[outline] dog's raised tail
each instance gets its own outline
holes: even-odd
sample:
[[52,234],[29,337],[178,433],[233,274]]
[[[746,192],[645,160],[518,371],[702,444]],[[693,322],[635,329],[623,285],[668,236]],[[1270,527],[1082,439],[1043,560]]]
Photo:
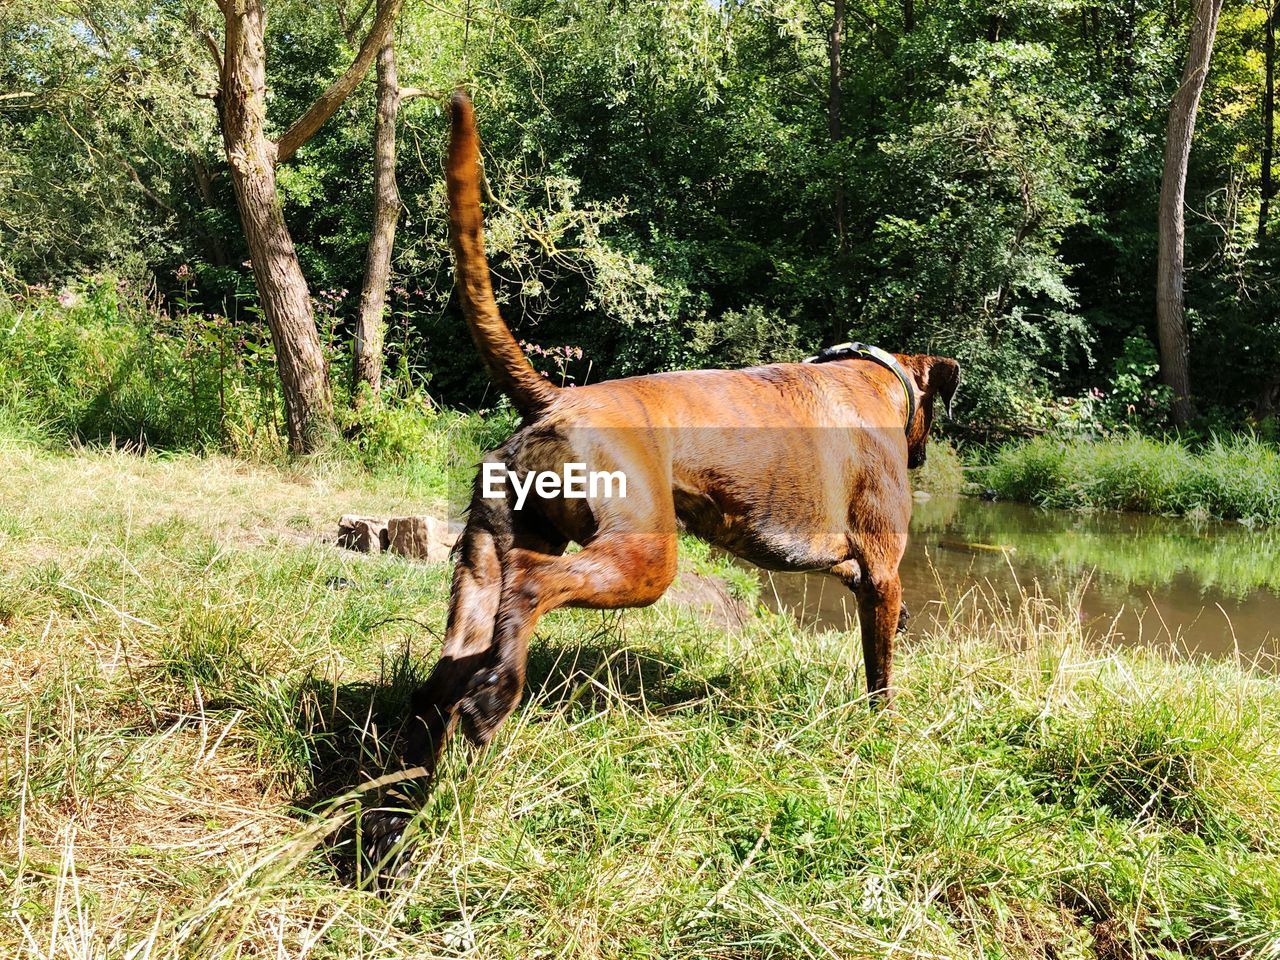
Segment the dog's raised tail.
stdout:
[[471,100],[460,88],[453,94],[451,106],[451,133],[446,170],[451,239],[455,257],[455,275],[459,297],[473,339],[494,382],[512,401],[519,412],[528,419],[534,418],[553,402],[559,390],[533,368],[501,316],[493,292],[484,244],[480,191],[479,144]]

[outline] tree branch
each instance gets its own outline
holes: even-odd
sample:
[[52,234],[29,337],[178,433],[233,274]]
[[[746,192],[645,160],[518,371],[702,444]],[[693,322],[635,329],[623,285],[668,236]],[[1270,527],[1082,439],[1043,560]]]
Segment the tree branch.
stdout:
[[443,100],[449,96],[449,92],[445,91],[403,86],[399,88],[399,97],[402,102],[413,99],[426,97],[439,100]]
[[157,194],[143,182],[135,166],[126,158],[120,155],[115,155],[115,159],[122,165],[141,192],[157,207],[171,214],[175,212],[173,206]]
[[220,79],[223,72],[223,61],[222,56],[215,39],[211,31],[206,29],[201,31],[200,36],[210,53],[219,73]]
[[291,158],[323,125],[350,95],[363,78],[390,32],[402,7],[403,0],[391,0],[382,5],[356,57],[350,66],[276,142],[277,150],[276,162],[281,163]]
[[363,6],[358,12],[355,17],[350,20],[349,28],[352,35],[360,29],[374,5],[375,0],[366,0]]

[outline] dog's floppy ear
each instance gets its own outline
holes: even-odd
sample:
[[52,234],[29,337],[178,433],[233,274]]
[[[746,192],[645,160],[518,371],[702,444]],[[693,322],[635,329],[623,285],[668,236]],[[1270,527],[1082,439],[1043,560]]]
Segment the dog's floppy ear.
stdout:
[[961,372],[959,363],[951,358],[928,355],[898,355],[898,359],[912,372],[914,378],[926,401],[938,395],[944,402],[948,419],[952,416],[953,400],[959,385]]
[[925,389],[926,395],[933,391],[944,400],[948,419],[953,417],[953,400],[960,381],[961,371],[959,363],[954,359],[942,357],[930,357],[931,363]]

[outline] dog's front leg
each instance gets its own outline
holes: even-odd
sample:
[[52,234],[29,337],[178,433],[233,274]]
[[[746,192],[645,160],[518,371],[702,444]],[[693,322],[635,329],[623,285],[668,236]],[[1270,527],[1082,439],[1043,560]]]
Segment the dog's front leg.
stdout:
[[453,728],[458,704],[466,694],[467,684],[491,657],[494,629],[501,595],[502,571],[499,544],[495,535],[472,518],[460,540],[458,559],[454,570],[446,632],[440,658],[426,682],[414,693],[408,725],[404,757],[409,766],[420,765],[433,773]]
[[887,707],[892,705],[893,647],[903,611],[901,582],[896,570],[874,573],[869,571],[862,577],[856,589],[858,601],[860,625],[869,693],[874,704]]
[[[454,569],[448,618],[442,654],[426,682],[413,693],[410,715],[406,720],[402,753],[407,768],[422,767],[420,782],[430,783],[456,722],[458,705],[466,695],[468,681],[490,660],[494,626],[500,600],[502,576],[499,539],[485,523],[485,511],[475,509],[458,546],[458,559]],[[378,795],[378,808],[366,811],[361,818],[365,856],[383,872],[394,873],[405,864],[399,853],[405,832],[411,822],[413,802],[396,789]]]
[[[855,560],[847,560],[832,567],[830,572],[836,576],[840,581],[856,595],[862,579],[862,566]],[[904,598],[900,603],[896,629],[896,633],[901,634],[906,633],[911,615]]]

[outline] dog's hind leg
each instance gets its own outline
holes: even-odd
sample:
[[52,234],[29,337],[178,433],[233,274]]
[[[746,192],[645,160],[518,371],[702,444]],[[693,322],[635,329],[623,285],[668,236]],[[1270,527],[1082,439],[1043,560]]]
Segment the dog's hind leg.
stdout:
[[517,707],[523,688],[529,639],[541,615],[563,606],[608,609],[645,606],[659,599],[674,578],[676,570],[676,538],[674,533],[602,534],[575,554],[557,557],[516,547],[504,558],[502,594],[489,661],[472,673],[457,711],[468,739],[481,746],[488,743],[504,719]]
[[[476,501],[458,546],[445,638],[441,655],[426,682],[414,692],[402,756],[408,768],[422,767],[421,782],[429,784],[455,726],[461,702],[468,696],[471,678],[493,661],[495,625],[502,593],[504,555],[515,549],[563,552],[564,543],[552,543],[538,536],[513,530],[507,504]],[[398,853],[411,820],[413,802],[395,788],[380,795],[380,803],[391,805],[367,811],[362,818],[365,854],[370,863],[377,864],[383,878],[404,869],[407,861]]]
[[[488,527],[483,513],[474,511],[458,544],[445,639],[441,657],[426,682],[414,692],[404,731],[403,759],[407,768],[422,767],[420,786],[429,786],[455,722],[459,688],[490,648],[501,587],[498,533]],[[378,791],[375,806],[364,809],[360,819],[361,852],[373,868],[375,883],[379,885],[402,874],[408,867],[405,838],[419,802],[397,787]]]
[[500,534],[495,534],[474,513],[458,543],[458,558],[454,569],[445,637],[440,658],[426,681],[413,695],[406,738],[405,759],[410,766],[421,765],[432,773],[453,729],[457,703],[466,680],[487,657],[491,645],[501,592]]

